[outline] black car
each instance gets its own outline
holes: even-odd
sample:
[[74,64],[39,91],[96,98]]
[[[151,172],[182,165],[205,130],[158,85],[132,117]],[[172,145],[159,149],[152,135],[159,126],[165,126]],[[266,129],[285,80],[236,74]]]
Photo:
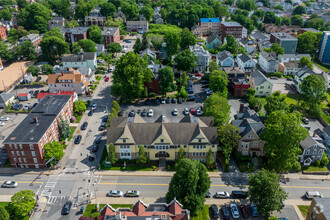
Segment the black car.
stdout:
[[171,98],[169,97],[167,97],[166,102],[168,104],[172,103],[171,102]]
[[121,110],[118,112],[118,116],[123,116],[124,112],[123,114],[123,110]]
[[86,130],[87,126],[88,126],[88,122],[84,122],[81,127],[81,130]]
[[102,123],[103,122],[107,123],[108,119],[108,116],[104,116],[102,119]]
[[38,96],[37,95],[39,92],[39,90],[35,90],[34,92],[34,96]]
[[247,197],[245,192],[241,191],[232,191],[232,193],[231,193],[234,198],[246,198]]
[[129,117],[134,117],[135,115],[135,110],[133,110],[135,109],[131,110],[130,114],[129,112]]
[[29,93],[32,97],[34,93],[33,90],[30,90]]
[[160,98],[158,96],[156,99],[156,103],[157,105],[160,104]]
[[102,135],[98,135],[95,140],[95,142],[96,144],[100,144],[101,142]]
[[181,104],[183,103],[183,99],[181,97],[178,99],[178,103]]
[[141,115],[141,110],[139,110],[141,109],[137,110],[137,114],[140,115]]
[[147,105],[151,104],[150,103],[150,100],[148,98],[145,103]]
[[92,116],[93,115],[93,111],[91,109],[88,114],[88,116]]
[[206,192],[205,194],[205,198],[211,198],[211,193],[210,192]]
[[99,131],[104,131],[106,128],[106,126],[104,125],[100,125],[99,127]]
[[176,98],[172,98],[172,103],[176,103],[177,102]]
[[92,148],[92,152],[97,152],[98,148],[98,145],[93,145]]
[[89,155],[88,160],[90,161],[94,161],[95,160],[95,156],[93,155]]
[[142,118],[143,117],[147,116],[147,110],[145,109],[144,108],[141,114]]
[[224,220],[229,220],[230,218],[230,213],[228,207],[224,206],[221,208],[221,212]]
[[32,108],[36,107],[38,103],[34,103],[32,106]]
[[193,95],[188,95],[187,101],[195,101],[195,98],[197,98]]
[[218,207],[214,204],[212,204],[210,208],[211,210],[212,216],[214,219],[218,219],[219,218],[219,214]]
[[64,205],[61,212],[62,215],[66,215],[70,213],[71,205],[72,207],[72,202],[71,201],[67,201]]
[[75,144],[80,144],[82,137],[81,135],[78,135],[74,141]]

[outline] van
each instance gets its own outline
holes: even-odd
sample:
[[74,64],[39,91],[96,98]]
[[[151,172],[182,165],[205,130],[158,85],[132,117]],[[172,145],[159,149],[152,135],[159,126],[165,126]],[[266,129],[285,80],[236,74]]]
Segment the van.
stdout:
[[232,191],[232,197],[237,198],[246,198],[247,197],[245,192],[241,191]]
[[306,198],[308,199],[312,199],[316,197],[318,197],[322,198],[324,196],[322,194],[317,191],[307,191],[305,195]]
[[97,144],[100,144],[102,136],[100,135],[98,135],[95,140],[96,145]]

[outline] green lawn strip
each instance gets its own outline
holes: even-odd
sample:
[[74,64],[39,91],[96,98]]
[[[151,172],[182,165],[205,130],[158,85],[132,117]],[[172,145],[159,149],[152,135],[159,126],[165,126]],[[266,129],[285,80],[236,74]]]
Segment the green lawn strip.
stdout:
[[329,72],[330,70],[330,66],[326,65],[324,65],[318,62],[319,61],[315,61],[313,62],[314,64],[315,65],[321,69],[326,72]]
[[102,77],[103,76],[97,76],[95,77],[97,81],[100,81]]
[[69,137],[68,136],[68,141],[70,141],[71,140],[76,129],[76,127],[72,128],[70,128],[70,133],[71,133]]
[[79,123],[81,121],[82,117],[82,115],[77,115],[76,117],[75,115],[76,121],[76,123]]
[[303,216],[303,217],[307,217],[310,206],[306,205],[298,205],[298,207],[300,211]]
[[312,166],[312,165],[308,167],[304,167],[303,170],[307,172],[320,171],[329,171],[327,167],[326,166],[322,167]]
[[322,118],[327,122],[325,123],[330,124],[330,116],[329,116],[323,111],[322,110],[320,114],[321,118]]
[[[101,213],[97,211],[97,204],[88,204],[85,209],[83,216],[84,217],[96,217],[100,215]],[[130,208],[132,209],[133,204],[110,204],[114,209],[121,208]],[[104,204],[100,204],[99,206],[100,210],[106,205]]]
[[195,216],[191,216],[191,220],[208,220],[210,219],[209,214],[209,207],[208,205],[204,205],[202,210],[199,210],[196,214]]

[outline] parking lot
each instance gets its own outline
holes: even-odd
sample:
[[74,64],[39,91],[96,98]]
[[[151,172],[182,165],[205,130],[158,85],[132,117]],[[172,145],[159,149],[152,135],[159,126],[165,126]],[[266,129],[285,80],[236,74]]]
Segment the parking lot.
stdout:
[[296,91],[292,89],[294,83],[292,79],[280,78],[276,78],[276,77],[274,78],[268,78],[273,84],[273,92],[276,91],[281,91],[282,94],[295,93],[296,93]]

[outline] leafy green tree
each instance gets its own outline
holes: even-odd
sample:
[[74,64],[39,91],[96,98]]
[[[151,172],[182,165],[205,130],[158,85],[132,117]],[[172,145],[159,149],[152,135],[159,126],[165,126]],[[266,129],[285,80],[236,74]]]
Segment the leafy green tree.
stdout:
[[21,46],[20,49],[20,55],[24,58],[28,60],[34,60],[36,57],[36,53],[33,43],[30,41],[24,41]]
[[174,82],[174,73],[171,67],[167,66],[166,67],[159,70],[158,73],[160,79],[159,86],[159,90],[160,90],[162,94],[164,94],[168,92],[172,92],[172,91],[176,90],[176,86]]
[[325,21],[320,18],[311,18],[313,19],[308,19],[305,23],[305,27],[308,28],[314,28],[318,30],[322,30],[325,29]]
[[258,9],[257,8],[257,6],[256,6],[254,1],[252,0],[239,0],[235,2],[237,3],[235,4],[239,7],[237,8],[243,9],[249,11]]
[[4,207],[5,206],[0,206],[0,220],[10,220],[10,216],[8,212]]
[[149,42],[147,38],[147,33],[144,33],[143,36],[142,40],[141,49],[142,51],[148,48],[149,48]]
[[210,148],[206,155],[206,163],[205,163],[207,167],[208,168],[212,168],[214,166],[215,162],[213,155],[213,153],[211,149],[212,148]]
[[74,17],[75,15],[75,20],[84,20],[85,18],[95,6],[96,2],[97,1],[89,1],[89,2],[85,0],[78,0],[76,6],[74,10],[75,10]]
[[70,0],[49,0],[48,3],[50,4],[51,8],[54,12],[60,16],[62,16],[67,19],[70,19],[72,17],[73,11],[71,11],[70,6],[71,8]]
[[93,41],[97,44],[102,44],[103,42],[102,30],[99,26],[93,25],[88,28],[88,38]]
[[105,2],[101,4],[100,5],[101,9],[100,12],[103,16],[107,17],[111,16],[109,17],[113,17],[115,12],[116,12],[116,6],[110,2]]
[[288,111],[288,106],[285,101],[285,96],[281,96],[281,92],[280,91],[276,91],[266,98],[267,103],[266,103],[264,107],[268,115],[273,112],[276,111],[281,110]]
[[302,26],[304,21],[303,20],[302,16],[300,15],[293,15],[291,18],[291,24],[293,25]]
[[183,159],[186,158],[186,153],[183,147],[181,146],[179,150],[176,158],[176,162],[178,162]]
[[166,195],[166,202],[170,203],[175,197],[183,206],[183,207],[190,210],[191,216],[195,216],[195,213],[202,209],[203,205],[205,201],[205,194],[210,187],[210,179],[206,172],[207,170],[203,164],[196,160],[185,159],[181,159],[175,166],[176,173],[173,176],[169,185],[169,190]]
[[54,74],[53,66],[52,66],[48,64],[45,64],[41,66],[41,70],[42,74],[49,75],[50,74]]
[[291,19],[288,17],[282,17],[282,25],[289,26],[291,25]]
[[228,35],[226,38],[227,44],[226,42],[225,49],[234,54],[238,49],[239,46],[236,40],[233,36],[234,35]]
[[196,61],[197,63],[198,59],[195,54],[188,49],[185,50],[177,55],[174,59],[175,63],[175,65],[174,65],[176,69],[189,72],[196,66]]
[[141,50],[142,45],[140,37],[139,39],[138,37],[133,47],[134,51],[134,53],[135,53],[139,54]]
[[217,92],[220,95],[226,98],[228,93],[227,87],[229,80],[228,82],[228,77],[226,73],[223,71],[217,70],[213,70],[215,71],[212,71],[209,77],[209,87],[213,92]]
[[38,76],[40,71],[39,67],[38,67],[34,65],[31,65],[27,68],[26,73],[29,73],[33,75],[34,76]]
[[82,50],[81,45],[80,47],[79,42],[76,42],[72,44],[72,53],[75,54],[79,54]]
[[96,52],[96,43],[93,41],[89,39],[84,39],[86,40],[81,40],[78,42],[81,48],[82,48],[84,52]]
[[258,211],[265,215],[267,219],[274,211],[280,211],[284,200],[286,199],[288,195],[285,191],[280,185],[279,180],[279,176],[274,172],[263,169],[254,174],[250,174],[248,178],[249,185],[248,189],[249,189],[248,193],[250,198],[250,201],[257,205]]
[[25,8],[28,4],[29,3],[25,0],[16,0],[17,6],[18,4],[19,9],[21,9]]
[[29,4],[24,8],[19,11],[18,17],[19,25],[21,25],[27,30],[37,30],[41,33],[43,33],[47,31],[48,27],[48,20],[50,20],[51,16],[51,10],[46,7],[40,3],[36,2]]
[[235,1],[233,0],[226,0],[225,3],[227,5],[233,6],[231,5],[233,5]]
[[68,25],[69,28],[75,27],[79,27],[79,23],[75,20],[72,20]]
[[0,41],[0,56],[2,59],[3,60],[8,60],[10,55],[9,48],[8,50],[8,45],[6,44],[4,43],[6,42]]
[[229,112],[230,114],[230,105],[228,104],[228,100],[224,97],[221,96],[217,93],[215,93],[213,94],[205,100],[204,104],[205,108],[204,113],[206,116],[213,116],[214,118],[215,124],[218,126],[226,124],[230,119]]
[[184,28],[180,35],[181,40],[180,42],[180,46],[182,50],[187,49],[189,49],[189,46],[192,46],[196,44],[196,36],[193,34],[191,32],[188,28]]
[[68,121],[62,119],[64,118],[60,117],[59,129],[61,137],[64,139],[67,139],[71,134],[71,133]]
[[116,53],[114,54],[121,52],[122,50],[122,48],[120,44],[118,43],[112,43],[108,45],[108,51],[112,52],[110,53]]
[[145,150],[144,146],[142,145],[139,146],[139,150],[138,154],[139,156],[137,160],[137,163],[144,164],[146,164],[148,160]]
[[276,19],[275,13],[272,11],[267,11],[264,18],[264,23],[275,23]]
[[104,26],[107,27],[118,27],[123,28],[123,21],[119,19],[113,19],[110,17],[109,16],[107,20],[104,24]]
[[17,29],[13,28],[10,29],[8,33],[9,35],[7,39],[9,39],[7,40],[13,44],[17,44],[16,43],[19,39],[20,38],[25,36],[29,34],[29,32],[28,31],[23,28],[25,27],[19,26],[18,25]]
[[136,3],[131,1],[123,1],[121,4],[121,8],[122,12],[126,15],[128,21],[129,20],[136,20],[138,18],[138,14],[139,12],[138,7]]
[[241,138],[239,134],[238,128],[234,126],[231,124],[228,123],[218,127],[218,137],[219,143],[222,149],[222,153],[224,157],[226,166],[229,166],[230,156],[233,151],[237,146],[240,139]]
[[166,44],[165,52],[166,51],[169,58],[170,58],[175,54],[178,52],[180,41],[180,36],[176,33],[170,32],[166,34],[164,40]]
[[209,64],[209,71],[212,72],[215,70],[219,70],[219,66],[220,67],[217,63],[216,60],[212,60]]
[[145,17],[147,21],[150,21],[153,16],[154,12],[153,8],[152,8],[149,6],[147,5],[145,5],[141,8],[140,13],[141,14]]
[[183,87],[182,86],[177,94],[177,97],[182,97],[183,99],[187,99],[188,98],[188,94],[185,88]]
[[222,5],[221,2],[217,1],[213,6],[216,17],[229,17],[230,15],[226,6]]
[[266,156],[268,160],[269,169],[273,169],[278,172],[288,171],[291,170],[295,163],[298,163],[298,157],[301,151],[299,147],[299,143],[307,137],[308,132],[305,128],[300,125],[301,117],[300,113],[288,113],[284,111],[275,111],[268,115],[265,125],[265,129],[262,134],[262,139],[266,141],[264,148],[266,152]]
[[279,54],[283,55],[284,53],[284,48],[282,47],[278,44],[277,43],[273,43],[271,47],[267,50],[265,51],[274,52],[277,54],[275,55],[281,55]]
[[11,198],[10,209],[14,216],[14,219],[23,219],[28,218],[28,217],[31,213],[36,203],[35,198],[34,192],[31,190],[21,190],[13,195]]
[[309,31],[302,34],[298,35],[297,39],[298,39],[297,49],[297,53],[301,53],[310,54],[311,56],[315,56],[319,47],[321,38],[319,34]]
[[304,6],[297,6],[293,11],[293,15],[301,15],[306,13],[306,10]]
[[313,75],[309,75],[303,79],[300,85],[300,86],[301,93],[300,94],[304,103],[311,109],[309,110],[314,110],[318,109],[322,102],[326,100],[327,98],[327,88],[326,83],[321,76]]
[[112,95],[121,96],[121,98],[130,100],[137,97],[142,97],[143,93],[144,95],[145,88],[144,82],[150,82],[152,77],[152,71],[147,67],[148,63],[143,59],[139,55],[132,52],[129,52],[124,55],[120,57],[119,61],[117,61],[115,70],[113,74],[113,85],[111,91]]
[[86,106],[84,102],[83,103],[82,99],[79,98],[78,100],[73,103],[74,111],[76,114],[81,115],[86,111]]
[[253,14],[254,15],[258,17],[259,18],[263,18],[264,16],[264,11],[260,10],[255,10]]
[[117,101],[113,100],[112,104],[112,108],[115,109],[116,112],[118,113],[120,110],[120,106]]
[[112,164],[116,164],[118,160],[118,158],[116,156],[115,147],[113,143],[110,143],[108,149],[108,156],[107,160]]
[[283,11],[284,10],[282,5],[276,5],[272,8]]
[[0,11],[0,17],[4,19],[6,21],[10,21],[12,19],[12,15],[8,9],[4,9]]
[[314,65],[312,61],[311,61],[309,57],[304,56],[302,57],[301,58],[299,62],[302,67],[306,66],[310,68],[312,70],[314,69]]
[[329,159],[326,153],[324,151],[323,153],[322,158],[320,162],[320,166],[323,167],[328,165],[329,163]]
[[[63,152],[64,146],[60,144],[60,143],[56,141],[53,141],[46,144],[45,144],[44,148],[45,152],[44,156],[44,160],[47,161],[52,157],[55,156],[55,160],[58,161],[64,156],[64,150]],[[54,161],[50,162],[53,163],[53,162]]]

